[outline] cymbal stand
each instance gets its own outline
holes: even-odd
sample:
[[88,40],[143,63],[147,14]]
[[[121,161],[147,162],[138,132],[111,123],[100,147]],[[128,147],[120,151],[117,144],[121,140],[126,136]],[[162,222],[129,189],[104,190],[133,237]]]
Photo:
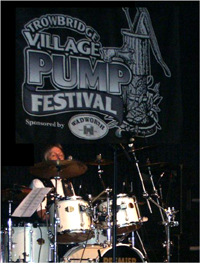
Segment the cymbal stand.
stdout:
[[171,253],[171,249],[170,232],[170,228],[173,227],[180,225],[178,221],[175,221],[175,213],[179,212],[177,211],[175,211],[173,206],[172,209],[169,207],[168,208],[166,211],[165,210],[167,219],[164,225],[167,231],[166,232],[167,239],[165,243],[164,242],[163,247],[166,247],[166,254],[167,258],[163,261],[166,262],[170,262]]
[[143,179],[139,166],[138,162],[139,164],[139,162],[136,156],[134,149],[133,143],[129,144],[129,147],[131,147],[133,156],[135,161],[136,167],[139,175],[143,190],[143,196],[146,200],[150,213],[152,213],[152,211],[149,200],[148,199],[149,196],[146,190]]
[[[159,209],[161,215],[162,221],[163,226],[164,224],[166,235],[166,242],[164,242],[163,247],[166,247],[166,253],[167,257],[165,261],[166,262],[170,262],[170,258],[171,254],[170,250],[171,250],[170,231],[170,227],[174,227],[179,225],[178,221],[175,221],[175,213],[179,212],[177,210],[176,212],[172,206],[172,210],[169,206],[167,210],[163,208],[160,204],[160,200],[159,202],[160,197],[156,188],[153,180],[153,176],[151,172],[150,166],[148,166],[148,169],[153,189],[153,193],[152,195],[156,197],[156,201],[157,203],[150,197],[147,198],[154,203]],[[165,220],[163,212],[164,211],[166,216],[166,220]],[[150,160],[146,161],[150,164]]]
[[60,174],[61,166],[59,162],[59,160],[57,160],[57,166],[56,164],[57,171],[57,175],[58,176],[54,177],[55,181],[55,186],[54,207],[54,263],[58,262],[57,247],[57,226],[59,222],[59,218],[57,218],[57,206],[58,202],[57,185],[57,180],[60,179]]
[[165,212],[166,219],[164,220],[162,224],[165,226],[166,232],[166,242],[164,242],[163,247],[166,247],[166,253],[167,257],[165,261],[164,259],[164,262],[170,262],[171,250],[170,232],[170,228],[173,227],[180,225],[178,221],[175,221],[175,213],[179,212],[177,210],[176,212],[173,206],[172,209],[169,206],[168,209],[165,209],[162,207],[155,201],[149,196],[148,195],[148,200],[150,201],[157,206],[157,207]]
[[102,158],[101,154],[99,154],[98,156],[97,154],[98,168],[98,175],[101,182],[104,190],[106,189],[105,183],[104,182],[101,176],[101,173],[102,175],[104,171],[102,170],[101,169],[101,165],[100,165]]
[[110,205],[110,198],[109,193],[113,190],[108,188],[106,189],[105,189],[107,196],[107,227],[108,225],[107,232],[107,243],[110,247],[111,243],[111,228],[112,228],[111,224],[111,220]]
[[11,211],[11,205],[12,207],[11,203],[14,201],[10,200],[8,201],[9,207],[9,212],[8,227],[8,262],[12,262],[12,226]]
[[[153,191],[152,196],[155,196],[156,198],[157,203],[160,207],[161,206],[160,203],[159,198],[160,200],[160,197],[154,183],[153,176],[151,172],[151,170],[150,166],[148,166],[148,171],[150,176],[150,180],[152,185]],[[163,225],[165,221],[162,209],[159,207],[160,214],[162,219],[162,220]],[[150,164],[149,158],[148,157],[147,162],[149,164]]]

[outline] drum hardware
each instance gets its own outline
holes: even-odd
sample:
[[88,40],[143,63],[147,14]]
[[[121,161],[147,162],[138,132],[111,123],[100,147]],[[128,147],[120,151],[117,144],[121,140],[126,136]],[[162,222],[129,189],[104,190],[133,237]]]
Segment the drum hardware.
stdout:
[[108,188],[104,190],[99,194],[99,195],[94,198],[92,198],[92,203],[93,203],[97,200],[104,194],[110,192],[112,192],[112,189]]
[[[142,185],[143,191],[143,198],[146,199],[146,200],[150,213],[152,213],[152,211],[149,200],[148,199],[148,194],[145,187],[142,175],[140,170],[139,163],[138,158],[137,160],[136,153],[135,155],[136,149],[134,147],[134,139],[132,138],[131,142],[128,146],[132,149],[128,152],[131,152],[134,158],[136,167],[139,175],[140,180]],[[144,147],[142,148],[140,149],[142,149],[146,148]]]
[[165,241],[166,247],[166,255],[167,257],[165,261],[163,262],[170,262],[171,253],[170,249],[171,251],[170,231],[170,228],[173,227],[175,227],[179,225],[179,222],[177,221],[175,221],[175,214],[179,212],[177,211],[175,211],[174,207],[170,208],[169,206],[168,209],[165,209],[162,207],[155,201],[149,196],[148,199],[150,201],[154,204],[160,209],[163,211],[164,211],[165,217],[164,222],[163,220],[162,225],[164,225],[166,233],[166,243]]
[[107,196],[107,219],[106,217],[107,225],[107,244],[110,245],[111,245],[111,228],[112,228],[111,224],[111,220],[110,205],[110,199],[109,195],[111,191],[110,190],[108,187],[107,189],[105,189]]
[[102,170],[101,169],[101,165],[107,165],[105,160],[102,159],[102,155],[100,154],[98,155],[97,156],[95,161],[95,165],[99,166],[98,167],[98,175],[104,190],[106,189],[106,187],[101,175],[102,175],[104,171]]
[[57,175],[54,177],[55,181],[55,187],[54,204],[54,254],[53,252],[54,263],[58,262],[58,257],[57,250],[58,252],[57,241],[57,227],[60,222],[59,223],[59,218],[57,216],[57,207],[58,203],[57,186],[57,180],[60,179],[60,173],[61,169],[60,160],[57,160],[56,163],[55,167],[57,171]]
[[158,192],[155,186],[153,178],[153,174],[152,174],[150,165],[151,163],[148,157],[147,162],[148,168],[148,172],[150,176],[150,179],[152,186],[153,189],[152,196],[156,197],[156,201],[159,206],[158,206],[162,220],[163,223],[164,221],[164,216],[161,208],[160,207],[160,200],[159,202],[160,196],[159,197]]
[[141,246],[142,247],[145,259],[149,261],[148,258],[148,256],[143,243],[141,238],[137,230],[136,233],[140,242]]
[[[172,209],[169,206],[167,210],[162,207],[161,207],[159,199],[160,199],[160,197],[156,188],[153,180],[153,176],[151,172],[150,164],[150,160],[148,159],[147,161],[148,169],[152,186],[153,190],[152,196],[156,197],[156,203],[155,202],[151,197],[147,198],[155,204],[157,204],[157,206],[159,209],[162,220],[162,224],[164,225],[167,239],[165,245],[166,249],[166,253],[167,257],[165,261],[166,262],[170,262],[170,248],[171,244],[170,237],[170,227],[173,227],[178,226],[179,222],[175,221],[175,213],[179,212],[177,211],[175,211],[173,206]],[[165,220],[163,212],[164,210],[166,217],[166,222]],[[164,173],[161,174],[161,175],[162,176]],[[160,187],[161,189],[161,186]],[[161,192],[162,194],[162,191]]]
[[12,221],[11,217],[12,205],[12,200],[10,200],[8,201],[9,205],[9,212],[8,227],[8,262],[12,262]]

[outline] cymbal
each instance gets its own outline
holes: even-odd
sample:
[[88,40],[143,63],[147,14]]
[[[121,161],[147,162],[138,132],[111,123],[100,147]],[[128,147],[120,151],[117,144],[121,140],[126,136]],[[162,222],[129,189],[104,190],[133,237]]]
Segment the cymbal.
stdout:
[[158,146],[154,145],[150,145],[152,146],[146,146],[138,148],[132,148],[132,149],[128,151],[130,153],[143,150],[148,149],[156,148]]
[[12,188],[8,188],[4,190],[2,190],[2,202],[6,202],[11,201],[16,204],[16,203],[20,203],[31,191],[33,189],[23,186],[17,185]]
[[87,166],[83,163],[79,161],[75,160],[60,160],[56,161],[46,161],[39,163],[35,164],[35,165],[30,167],[30,173],[41,178],[49,179],[53,177],[55,177],[59,175],[61,179],[67,178],[71,178],[79,176],[83,174],[88,170]]
[[140,168],[147,168],[149,167],[155,169],[175,169],[175,165],[171,164],[173,163],[165,162],[157,162],[155,163],[148,163],[141,165],[140,164]]
[[85,162],[87,165],[91,165],[96,166],[101,165],[102,166],[109,165],[113,164],[113,161],[109,160],[102,159],[100,160],[96,159],[96,160]]

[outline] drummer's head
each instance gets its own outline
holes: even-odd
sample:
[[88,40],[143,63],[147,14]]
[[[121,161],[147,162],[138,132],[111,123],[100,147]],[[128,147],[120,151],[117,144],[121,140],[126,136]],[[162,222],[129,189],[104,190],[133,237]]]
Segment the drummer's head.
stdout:
[[60,144],[51,144],[53,145],[48,145],[45,150],[44,153],[44,159],[45,161],[52,160],[64,160],[65,158],[63,148]]

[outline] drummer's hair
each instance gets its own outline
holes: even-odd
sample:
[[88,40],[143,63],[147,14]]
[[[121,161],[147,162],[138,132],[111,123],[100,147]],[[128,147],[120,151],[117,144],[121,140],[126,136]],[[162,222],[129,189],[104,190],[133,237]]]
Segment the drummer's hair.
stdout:
[[43,156],[42,157],[44,161],[48,161],[48,157],[52,148],[55,147],[59,148],[63,153],[64,155],[64,150],[61,144],[57,143],[55,144],[50,144],[45,147],[43,152]]

